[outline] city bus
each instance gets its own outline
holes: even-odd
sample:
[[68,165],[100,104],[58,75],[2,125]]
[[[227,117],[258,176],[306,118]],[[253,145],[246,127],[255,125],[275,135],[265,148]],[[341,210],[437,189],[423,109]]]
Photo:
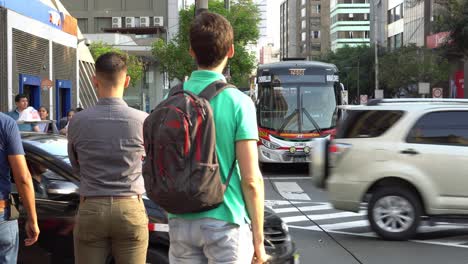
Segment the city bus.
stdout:
[[260,140],[258,144],[259,159],[261,163],[305,163],[310,162],[310,154],[314,139],[321,138],[331,139],[336,134],[336,124],[340,114],[337,106],[343,104],[343,85],[339,83],[338,70],[335,65],[320,62],[310,61],[291,60],[276,63],[259,65],[256,78],[257,88],[256,104],[257,118]]

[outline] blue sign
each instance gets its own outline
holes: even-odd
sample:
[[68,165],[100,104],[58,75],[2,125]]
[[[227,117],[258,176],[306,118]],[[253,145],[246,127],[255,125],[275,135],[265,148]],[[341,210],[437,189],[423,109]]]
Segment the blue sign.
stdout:
[[50,26],[61,30],[63,25],[63,13],[48,5],[49,0],[0,0],[0,6],[4,6],[6,8],[16,12],[20,14],[34,19]]

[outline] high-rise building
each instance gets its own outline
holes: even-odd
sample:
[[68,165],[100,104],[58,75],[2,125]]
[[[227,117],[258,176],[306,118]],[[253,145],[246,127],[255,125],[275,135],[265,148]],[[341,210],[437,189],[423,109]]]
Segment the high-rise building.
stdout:
[[64,4],[73,16],[77,18],[79,27],[88,39],[92,41],[100,41],[118,48],[140,58],[144,63],[145,72],[141,81],[127,90],[124,98],[130,106],[146,111],[151,109],[164,97],[164,89],[166,81],[163,74],[159,70],[156,62],[152,55],[151,46],[156,39],[166,39],[172,37],[176,31],[178,23],[178,10],[181,0],[98,0],[62,0]]
[[317,58],[326,53],[330,50],[330,2],[327,0],[285,0],[281,6],[281,55],[283,58],[290,57],[300,57],[310,59]]
[[[334,50],[347,46],[352,46],[369,45],[370,41],[370,4],[368,0],[331,0],[330,5],[331,13],[330,11],[331,23],[330,29],[331,41],[331,49]],[[374,2],[379,0],[370,0]]]

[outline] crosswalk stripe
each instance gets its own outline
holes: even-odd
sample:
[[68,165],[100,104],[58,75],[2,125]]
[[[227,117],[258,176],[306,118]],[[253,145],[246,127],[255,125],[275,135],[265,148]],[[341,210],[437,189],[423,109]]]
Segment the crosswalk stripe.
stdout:
[[365,215],[364,213],[342,212],[338,212],[336,213],[325,214],[313,215],[308,215],[308,219],[306,216],[302,215],[298,216],[284,217],[282,218],[284,222],[289,223],[307,221],[309,220],[309,218],[315,221],[320,220],[324,220],[349,217],[361,216]]
[[[323,229],[328,230],[332,230],[345,229],[359,227],[366,226],[370,223],[366,220],[359,220],[357,221],[345,222],[333,224],[328,224],[320,225]],[[306,227],[294,226],[289,226],[292,228],[304,229],[316,231],[320,231],[322,230],[318,227],[314,225]]]
[[431,242],[443,243],[445,244],[456,245],[460,245],[468,242],[468,235],[464,235],[460,236],[450,237],[438,239],[431,239]]
[[290,207],[284,208],[273,209],[275,213],[281,214],[282,213],[299,212],[299,210],[303,212],[317,211],[324,210],[329,210],[334,208],[329,204],[325,204],[324,205],[306,206],[302,207],[298,207],[299,209],[298,211],[298,209],[294,207]]
[[[265,200],[265,205],[268,206],[272,206],[291,205],[291,203],[295,205],[302,204],[310,204],[314,202],[298,201],[291,201],[275,200]],[[323,204],[322,202],[321,204]]]
[[273,182],[280,193],[285,199],[292,200],[311,200],[310,198],[296,182]]

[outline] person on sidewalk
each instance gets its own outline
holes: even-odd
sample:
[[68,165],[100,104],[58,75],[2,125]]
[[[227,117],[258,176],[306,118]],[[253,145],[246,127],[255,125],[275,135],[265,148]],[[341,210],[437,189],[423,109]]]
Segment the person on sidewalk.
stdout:
[[[216,133],[216,148],[222,181],[226,182],[233,160],[237,159],[229,185],[224,195],[224,202],[214,209],[197,213],[175,214],[169,214],[170,256],[170,264],[199,264],[203,263],[230,264],[265,263],[269,257],[265,254],[264,243],[263,227],[264,217],[264,189],[262,176],[258,164],[257,147],[258,133],[254,105],[250,98],[237,89],[225,89],[209,102],[213,111]],[[193,72],[188,81],[184,83],[183,89],[199,95],[207,86],[216,81],[226,81],[222,73],[227,64],[228,59],[234,57],[233,30],[229,22],[223,17],[214,13],[204,12],[196,17],[190,28],[190,53],[198,65],[198,70]]]
[[143,138],[143,123],[148,114],[129,107],[123,99],[124,89],[128,87],[131,78],[127,75],[127,57],[113,52],[101,55],[95,63],[96,73],[94,84],[97,90],[99,100],[95,106],[86,109],[75,114],[68,124],[68,153],[75,173],[80,176],[80,192],[81,198],[74,231],[75,263],[80,264],[104,264],[109,255],[113,256],[117,264],[123,263],[142,264],[146,263],[146,256],[149,236],[148,225],[148,218],[142,197],[145,191],[142,173],[142,160],[144,155]]
[[25,241],[25,246],[32,246],[37,240],[40,233],[37,220],[34,190],[31,176],[26,163],[24,151],[20,135],[18,126],[14,119],[0,112],[0,264],[16,264],[19,246],[19,236],[18,223],[15,217],[12,213],[16,210],[13,206],[10,201],[11,186],[10,169],[19,194],[22,199],[22,203],[27,213],[27,219],[25,227],[27,238]]
[[[21,114],[24,110],[28,108],[29,102],[28,97],[23,94],[19,94],[15,96],[15,102],[16,106],[15,110],[6,113],[7,115],[11,117],[16,121],[20,118]],[[24,131],[31,132],[31,131],[36,132],[41,132],[39,128],[36,123],[31,123],[29,124],[17,124],[19,128],[20,131]]]

